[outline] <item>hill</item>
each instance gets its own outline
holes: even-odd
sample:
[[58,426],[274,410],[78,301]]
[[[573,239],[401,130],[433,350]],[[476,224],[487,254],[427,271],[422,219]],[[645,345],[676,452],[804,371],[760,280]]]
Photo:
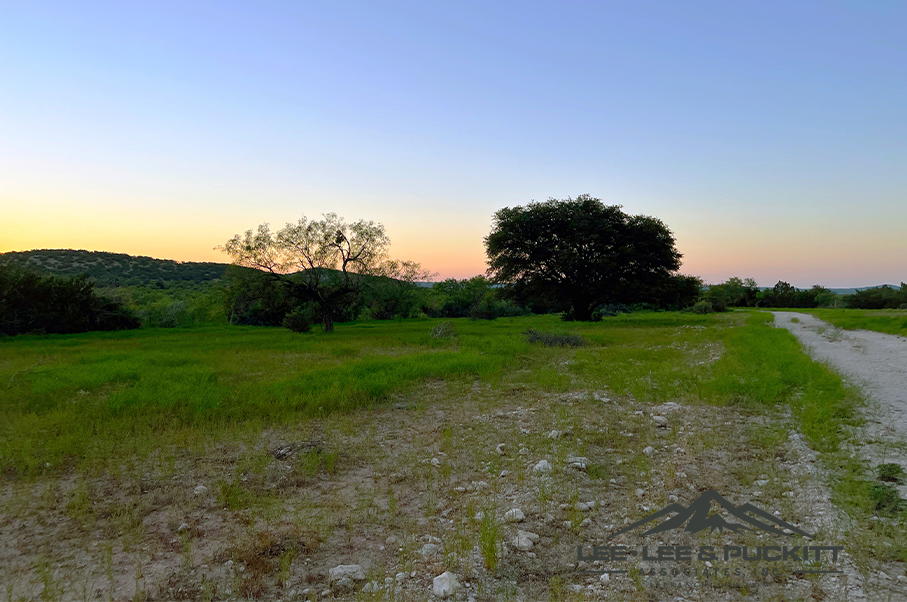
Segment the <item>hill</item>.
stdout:
[[203,283],[221,278],[229,264],[208,262],[183,262],[110,252],[62,249],[44,249],[0,254],[0,263],[12,263],[30,270],[68,276],[85,274],[103,286],[139,285],[160,282]]

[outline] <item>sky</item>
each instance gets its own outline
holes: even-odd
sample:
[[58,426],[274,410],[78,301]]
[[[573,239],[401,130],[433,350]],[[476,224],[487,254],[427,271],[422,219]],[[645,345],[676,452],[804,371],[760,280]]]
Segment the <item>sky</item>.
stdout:
[[891,1],[802,1],[448,2],[225,2],[0,2],[0,251],[54,248],[101,250],[189,261],[228,261],[215,247],[265,221],[273,227],[329,212],[384,223],[394,257],[417,261],[443,278],[472,276],[486,271],[483,241],[499,208],[588,193],[629,213],[657,216],[672,229],[684,261],[681,271],[717,284],[731,276],[752,277],[767,287],[782,279],[797,286],[860,286],[907,281],[907,3]]

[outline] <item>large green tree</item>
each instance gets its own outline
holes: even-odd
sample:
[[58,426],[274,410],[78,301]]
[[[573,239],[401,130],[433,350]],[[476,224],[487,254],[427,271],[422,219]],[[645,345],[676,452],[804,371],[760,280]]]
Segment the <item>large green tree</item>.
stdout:
[[498,210],[494,215],[492,231],[484,240],[489,264],[488,275],[504,285],[508,295],[525,300],[557,298],[569,305],[577,320],[590,320],[597,306],[608,303],[635,303],[649,300],[670,283],[680,265],[681,254],[676,250],[674,235],[660,219],[647,216],[625,214],[619,206],[607,205],[589,195],[581,195],[575,199],[553,200]]

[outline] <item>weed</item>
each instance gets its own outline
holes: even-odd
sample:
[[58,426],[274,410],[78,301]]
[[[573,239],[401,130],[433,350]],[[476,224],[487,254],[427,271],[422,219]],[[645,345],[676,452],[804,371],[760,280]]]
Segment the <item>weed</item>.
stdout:
[[530,328],[525,331],[524,335],[527,341],[531,343],[541,343],[549,347],[581,347],[587,344],[582,336],[567,333],[545,332]]
[[489,571],[494,572],[498,565],[501,542],[500,533],[500,526],[496,518],[495,511],[493,508],[483,508],[482,515],[479,527],[479,536],[480,550],[486,567]]
[[905,478],[905,473],[900,465],[893,463],[885,463],[876,467],[876,472],[880,480],[890,482],[900,483]]

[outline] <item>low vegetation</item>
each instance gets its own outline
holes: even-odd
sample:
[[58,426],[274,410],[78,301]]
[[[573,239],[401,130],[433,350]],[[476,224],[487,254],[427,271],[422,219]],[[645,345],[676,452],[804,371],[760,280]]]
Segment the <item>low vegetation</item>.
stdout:
[[[432,578],[446,570],[458,573],[476,599],[576,599],[574,584],[625,600],[652,599],[641,571],[607,581],[580,576],[575,551],[677,499],[686,506],[707,488],[780,511],[786,521],[818,526],[821,545],[844,545],[852,562],[865,574],[906,558],[905,512],[897,490],[898,467],[869,467],[860,457],[860,396],[824,365],[811,361],[788,332],[771,327],[769,315],[753,311],[704,314],[669,312],[620,313],[597,322],[572,322],[567,334],[557,316],[503,317],[488,323],[463,318],[357,322],[303,336],[281,328],[225,326],[8,338],[0,348],[0,466],[3,472],[1,536],[17,538],[19,552],[0,558],[0,578],[12,599],[73,597],[84,583],[90,597],[140,599],[318,598],[326,588],[337,599],[424,600]],[[830,582],[794,581],[764,584],[778,599],[822,597]],[[368,558],[367,576],[348,591],[330,582],[329,569]],[[826,486],[847,518],[833,521],[834,508],[815,506]],[[827,483],[805,470],[812,448],[829,477]],[[545,340],[583,340],[583,346],[534,344],[526,339],[528,330]],[[541,539],[524,543],[535,556],[514,548],[518,527]],[[504,513],[520,507],[527,517],[515,524]],[[748,535],[731,535],[741,545],[759,545]],[[549,472],[534,469],[543,458],[552,466]]]

